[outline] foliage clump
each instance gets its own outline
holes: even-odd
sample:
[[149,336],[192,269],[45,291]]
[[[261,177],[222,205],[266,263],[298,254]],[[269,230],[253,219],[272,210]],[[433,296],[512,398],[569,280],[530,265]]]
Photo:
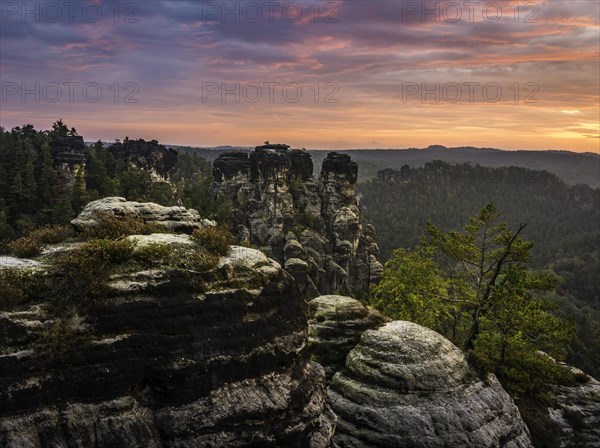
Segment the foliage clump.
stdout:
[[82,330],[78,328],[75,322],[78,317],[74,317],[70,319],[59,319],[51,323],[48,327],[41,331],[37,339],[34,343],[34,347],[41,353],[43,353],[51,357],[55,357],[64,353],[76,346],[85,342],[90,338]]
[[154,233],[171,233],[170,229],[166,226],[158,223],[147,223],[132,217],[117,217],[107,214],[97,217],[97,224],[86,228],[82,233],[81,238],[85,240],[104,239],[116,240],[127,236],[136,235],[148,235]]
[[15,268],[0,269],[0,311],[8,311],[28,302],[38,299],[42,295],[44,288],[44,278],[42,273],[36,270]]
[[52,282],[51,293],[54,303],[55,312],[59,313],[69,306],[86,308],[98,304],[106,293],[108,278],[117,265],[131,259],[134,255],[135,243],[127,239],[116,241],[106,239],[90,240],[73,249],[60,254],[54,262],[51,272]]
[[196,242],[204,248],[210,253],[217,255],[225,255],[228,251],[230,246],[234,241],[234,237],[225,227],[215,226],[206,226],[194,230],[192,236]]
[[154,243],[148,243],[150,244],[139,245],[135,248],[134,255],[134,259],[144,265],[149,265],[168,262],[169,258],[173,253],[173,248],[166,244]]
[[489,204],[471,219],[462,232],[453,231],[445,233],[432,224],[428,225],[428,237],[413,251],[397,250],[386,266],[380,283],[373,289],[372,304],[392,318],[410,320],[438,331],[463,349],[479,371],[495,373],[509,392],[516,396],[523,394],[539,395],[545,393],[548,384],[565,384],[573,381],[570,370],[554,361],[550,356],[561,359],[566,355],[566,347],[575,330],[573,323],[553,314],[552,304],[547,298],[547,291],[553,291],[560,283],[560,278],[551,272],[536,272],[526,269],[532,244],[520,238],[525,225],[512,232],[505,222],[499,222],[500,215],[493,204]]
[[72,229],[68,226],[48,226],[33,230],[26,235],[16,240],[9,242],[7,246],[10,253],[19,258],[31,258],[39,255],[48,244],[57,244],[67,239],[73,235]]

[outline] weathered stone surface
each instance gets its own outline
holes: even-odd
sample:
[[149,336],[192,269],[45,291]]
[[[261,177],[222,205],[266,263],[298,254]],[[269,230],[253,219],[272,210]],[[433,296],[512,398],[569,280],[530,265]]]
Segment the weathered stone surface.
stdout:
[[401,170],[397,170],[389,168],[382,170],[378,171],[378,180],[381,182],[387,182],[391,183],[396,182],[404,182],[408,180],[410,175],[410,165],[403,165]]
[[67,166],[73,169],[77,166],[84,164],[86,160],[85,145],[83,137],[79,136],[71,136],[67,137],[56,139],[51,142],[51,150],[54,162],[56,166]]
[[250,170],[250,163],[248,159],[248,154],[244,152],[228,152],[219,156],[213,163],[213,173],[216,182],[222,182],[239,174],[243,177],[249,176]]
[[[233,246],[210,272],[192,274],[204,285],[202,294],[193,286],[191,273],[168,267],[142,271],[134,265],[115,276],[110,284],[112,299],[84,316],[75,316],[68,324],[74,333],[83,336],[58,351],[46,344],[44,334],[54,323],[40,304],[18,312],[0,312],[0,446],[14,448],[45,447],[264,447],[328,447],[336,420],[325,400],[324,373],[322,367],[310,361],[307,348],[307,307],[289,275],[277,263],[255,249]],[[188,235],[133,236],[139,243],[188,244]]]
[[31,267],[38,266],[40,263],[34,260],[25,259],[17,258],[9,256],[0,255],[0,269],[6,268],[10,268]]
[[409,322],[396,321],[388,323],[376,330],[369,330],[364,333],[359,344],[348,355],[345,369],[334,376],[328,392],[330,402],[339,419],[334,440],[341,448],[350,447],[531,447],[528,431],[515,405],[492,374],[482,382],[469,367],[461,351],[449,341],[433,331]]
[[214,225],[214,221],[203,220],[197,211],[192,209],[187,209],[183,207],[167,207],[152,203],[141,203],[128,201],[124,198],[116,197],[109,197],[88,203],[78,217],[72,221],[73,226],[79,231],[96,226],[99,220],[107,216],[119,218],[127,218],[139,220],[145,223],[159,224],[177,232],[191,233],[195,229],[203,226]]
[[350,156],[346,154],[331,152],[323,162],[321,175],[324,177],[332,176],[344,179],[345,182],[351,184],[355,184],[358,177],[358,165],[352,161]]
[[159,144],[157,140],[147,141],[140,139],[138,140],[128,140],[111,145],[107,149],[115,158],[123,160],[145,171],[149,172],[155,176],[157,180],[167,181],[176,164],[178,155],[177,151],[171,148],[167,148],[163,145]]
[[346,357],[359,341],[361,336],[366,330],[377,328],[385,322],[386,318],[373,308],[365,306],[357,300],[345,296],[325,295],[309,301],[309,343],[315,360],[324,366],[328,381],[338,371],[345,366]]
[[149,235],[133,235],[126,238],[136,243],[136,248],[142,248],[151,244],[168,245],[191,245],[195,244],[194,240],[188,235],[161,233],[157,233]]
[[[214,183],[213,194],[228,199],[232,204],[234,226],[238,229],[238,239],[255,245],[285,266],[294,266],[296,279],[301,290],[308,296],[341,291],[364,291],[377,281],[383,269],[378,260],[378,248],[374,239],[374,229],[363,224],[356,196],[355,185],[358,167],[347,155],[332,153],[328,155],[319,178],[313,177],[313,164],[310,154],[302,150],[291,150],[270,145],[258,148],[253,153],[234,152],[222,154],[213,164]],[[301,260],[307,264],[307,275],[298,275],[301,266],[297,261],[286,263],[290,259]]]
[[[554,395],[550,400],[551,404],[548,410],[550,418],[560,430],[560,435],[555,445],[564,448],[588,447],[595,448],[600,447],[600,382],[588,376],[586,381],[571,387],[561,386],[554,389]],[[586,375],[580,370],[572,368],[579,378],[584,378]]]

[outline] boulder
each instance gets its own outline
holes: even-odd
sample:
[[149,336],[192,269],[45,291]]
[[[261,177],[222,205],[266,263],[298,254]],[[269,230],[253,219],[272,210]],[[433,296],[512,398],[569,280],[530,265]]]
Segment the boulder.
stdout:
[[559,435],[556,441],[556,446],[567,448],[585,447],[594,448],[600,447],[600,382],[578,369],[572,368],[575,376],[580,382],[576,385],[555,387],[553,393],[548,410],[549,419],[558,430]]
[[329,400],[339,418],[334,439],[341,448],[350,447],[525,447],[531,447],[529,434],[516,406],[492,374],[481,380],[467,363],[461,351],[438,333],[410,322],[396,321],[384,325],[376,330],[368,330],[362,336],[360,342],[348,355],[345,369],[334,376],[328,392]]
[[192,233],[193,229],[216,224],[212,221],[201,219],[200,214],[195,210],[182,207],[167,207],[152,203],[142,203],[134,202],[118,197],[109,197],[88,203],[78,217],[70,223],[79,231],[84,231],[89,228],[95,227],[105,217],[139,220],[145,223],[162,225],[173,231],[187,233]]
[[362,334],[365,330],[377,328],[385,322],[386,318],[373,308],[365,306],[359,301],[349,297],[334,295],[326,295],[315,298],[309,302],[309,342],[314,359],[324,366],[328,381],[338,371],[345,366],[346,357],[359,341]]

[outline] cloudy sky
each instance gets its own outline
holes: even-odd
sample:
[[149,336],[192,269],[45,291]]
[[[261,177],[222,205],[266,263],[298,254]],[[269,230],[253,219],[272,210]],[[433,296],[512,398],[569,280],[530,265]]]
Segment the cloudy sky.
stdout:
[[253,146],[267,139],[308,148],[386,148],[423,147],[431,144],[484,146],[511,149],[558,149],[599,152],[600,2],[595,0],[495,1],[406,1],[402,0],[270,1],[46,1],[1,1],[0,51],[2,94],[0,123],[6,128],[29,123],[45,129],[60,117],[88,140],[124,138],[155,138],[164,143],[201,146],[230,145]]

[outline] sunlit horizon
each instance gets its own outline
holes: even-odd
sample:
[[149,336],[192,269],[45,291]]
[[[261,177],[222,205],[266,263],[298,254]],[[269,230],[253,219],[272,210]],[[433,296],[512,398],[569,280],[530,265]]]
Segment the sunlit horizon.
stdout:
[[[1,60],[2,97],[0,123],[6,129],[27,124],[46,130],[60,117],[89,141],[140,138],[181,146],[253,146],[269,139],[308,149],[383,149],[424,148],[430,145],[484,147],[512,150],[557,150],[600,153],[600,52],[600,3],[587,1],[518,3],[511,1],[484,2],[470,10],[460,2],[431,2],[340,0],[321,2],[317,15],[314,2],[289,2],[293,7],[253,20],[245,2],[127,2],[136,8],[122,11],[123,3],[108,1],[91,2],[102,17],[95,20],[76,9],[55,23],[49,20],[49,1],[36,2],[39,12],[8,9],[3,1]],[[433,16],[425,8],[439,8]]]

